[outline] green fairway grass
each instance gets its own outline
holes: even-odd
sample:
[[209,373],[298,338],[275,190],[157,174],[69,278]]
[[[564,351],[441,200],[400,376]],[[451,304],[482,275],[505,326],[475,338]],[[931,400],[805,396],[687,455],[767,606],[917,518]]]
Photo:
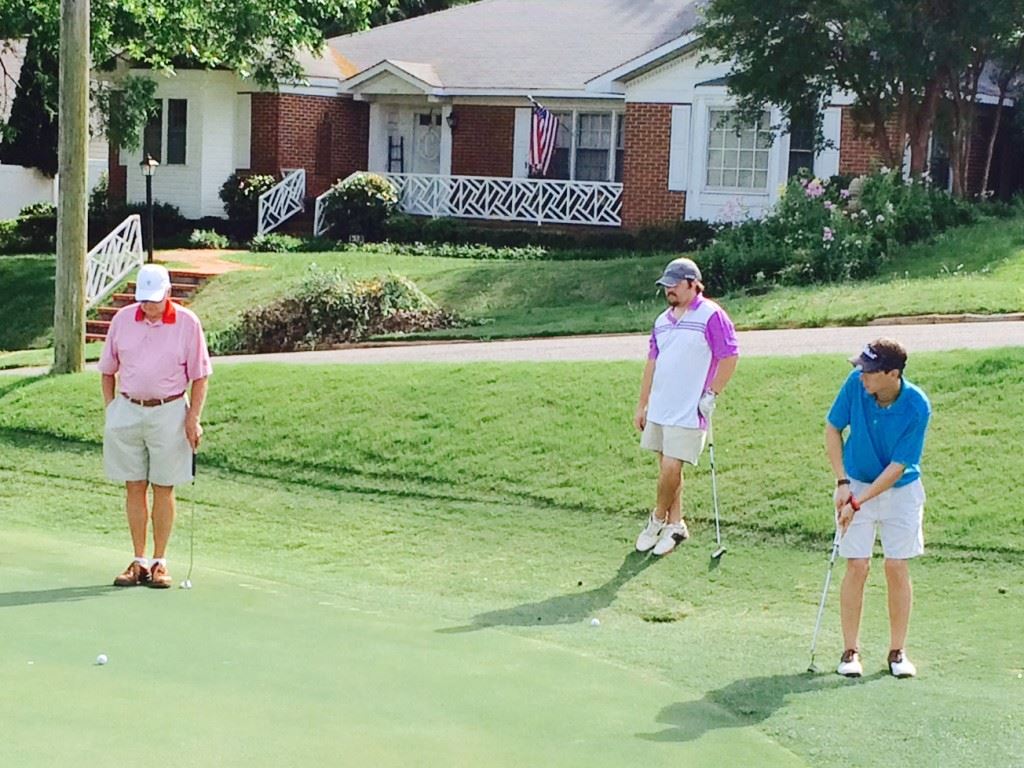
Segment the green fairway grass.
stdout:
[[[925,458],[927,556],[912,566],[917,595],[909,647],[921,678],[897,682],[884,673],[888,626],[880,563],[868,586],[862,644],[867,676],[855,683],[828,673],[840,652],[835,579],[818,646],[819,676],[804,671],[831,538],[831,478],[821,449],[823,414],[849,367],[842,358],[745,359],[716,414],[716,454],[727,554],[716,569],[708,558],[714,546],[706,465],[688,472],[686,508],[694,539],[664,561],[630,553],[653,493],[654,467],[629,426],[641,364],[404,365],[353,367],[220,366],[213,377],[197,483],[180,489],[179,522],[171,554],[171,575],[185,577],[190,510],[196,505],[197,567],[193,592],[118,591],[105,586],[130,558],[120,487],[103,480],[99,446],[102,416],[97,375],[0,381],[0,676],[4,681],[0,765],[52,765],[74,754],[101,754],[122,765],[143,736],[166,763],[182,751],[197,765],[330,765],[329,755],[349,750],[356,765],[614,765],[1015,766],[1024,752],[1024,683],[1019,641],[1024,631],[1024,523],[1012,481],[1020,469],[1012,444],[1023,425],[1024,350],[914,355],[908,375],[928,390],[936,410]],[[178,726],[111,728],[134,696]],[[99,652],[110,654],[109,666],[90,666]]]

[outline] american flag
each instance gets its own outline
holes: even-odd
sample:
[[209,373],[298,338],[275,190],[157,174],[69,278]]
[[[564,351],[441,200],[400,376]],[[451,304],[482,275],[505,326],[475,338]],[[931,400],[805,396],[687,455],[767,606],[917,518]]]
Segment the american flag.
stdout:
[[530,170],[534,175],[543,176],[547,174],[555,146],[559,122],[557,117],[547,109],[535,104],[532,110],[532,116],[530,149],[528,163]]

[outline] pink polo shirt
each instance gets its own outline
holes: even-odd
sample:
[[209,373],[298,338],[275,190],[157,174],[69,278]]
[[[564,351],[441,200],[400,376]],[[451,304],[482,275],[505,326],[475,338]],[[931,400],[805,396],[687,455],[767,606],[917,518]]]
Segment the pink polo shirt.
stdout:
[[102,374],[119,375],[118,390],[134,398],[143,399],[167,398],[184,392],[190,382],[207,377],[212,374],[212,366],[201,324],[196,315],[184,307],[168,302],[162,318],[156,322],[147,321],[139,303],[134,303],[120,309],[112,320],[97,368]]

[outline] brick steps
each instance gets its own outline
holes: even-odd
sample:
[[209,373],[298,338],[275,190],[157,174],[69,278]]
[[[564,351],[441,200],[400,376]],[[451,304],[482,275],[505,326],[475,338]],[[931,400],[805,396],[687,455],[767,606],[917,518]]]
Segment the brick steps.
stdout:
[[[104,341],[112,319],[119,309],[135,302],[134,294],[135,282],[129,282],[124,286],[124,291],[112,294],[105,305],[94,309],[95,317],[86,321],[85,342]],[[176,303],[187,306],[192,298],[210,279],[216,275],[197,270],[169,270],[171,281],[171,295]]]

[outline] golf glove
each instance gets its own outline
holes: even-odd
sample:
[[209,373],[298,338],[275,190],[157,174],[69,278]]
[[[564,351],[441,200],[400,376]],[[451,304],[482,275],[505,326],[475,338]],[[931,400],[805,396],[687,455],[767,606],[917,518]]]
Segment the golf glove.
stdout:
[[701,415],[710,421],[716,406],[716,396],[714,392],[709,390],[703,394],[698,403],[698,409]]

